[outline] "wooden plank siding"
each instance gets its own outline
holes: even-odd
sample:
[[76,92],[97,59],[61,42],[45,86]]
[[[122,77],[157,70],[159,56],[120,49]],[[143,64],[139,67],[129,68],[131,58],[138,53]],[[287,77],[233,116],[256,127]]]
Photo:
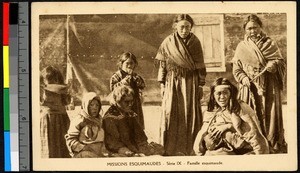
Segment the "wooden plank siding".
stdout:
[[204,59],[207,69],[208,72],[218,72],[225,71],[225,65],[224,44],[223,19],[223,15],[207,15],[200,14],[196,15],[191,15],[195,23],[193,27],[192,32],[198,37],[201,42],[204,56]]

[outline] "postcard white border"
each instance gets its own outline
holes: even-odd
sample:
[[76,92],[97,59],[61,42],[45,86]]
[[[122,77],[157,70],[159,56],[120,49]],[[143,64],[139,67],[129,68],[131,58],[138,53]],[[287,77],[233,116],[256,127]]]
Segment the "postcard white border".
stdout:
[[[298,170],[297,159],[297,127],[296,74],[296,2],[250,2],[245,2],[34,2],[31,4],[32,50],[32,113],[32,130],[33,166],[33,170],[50,170],[54,171],[61,170],[88,171],[99,171],[103,170],[120,171],[127,171],[131,170],[140,171],[158,170],[167,171],[173,170],[192,171],[213,171],[217,170],[230,171],[236,171],[263,170],[267,171],[278,170]],[[287,60],[288,69],[287,74],[288,78],[287,83],[287,107],[288,113],[286,134],[287,132],[288,154],[239,156],[196,156],[174,157],[113,158],[81,159],[40,159],[39,131],[40,126],[39,117],[39,93],[34,91],[39,91],[39,15],[78,14],[128,14],[130,13],[134,14],[143,13],[212,13],[287,13]],[[160,162],[161,166],[130,166],[129,162]],[[108,166],[108,163],[120,163],[127,162],[127,166]],[[220,162],[223,164],[206,165],[202,165],[203,162]],[[187,165],[186,162],[197,162],[202,163],[199,165]],[[168,167],[167,162],[174,162],[176,165]],[[185,165],[177,165],[178,162],[185,163]]]

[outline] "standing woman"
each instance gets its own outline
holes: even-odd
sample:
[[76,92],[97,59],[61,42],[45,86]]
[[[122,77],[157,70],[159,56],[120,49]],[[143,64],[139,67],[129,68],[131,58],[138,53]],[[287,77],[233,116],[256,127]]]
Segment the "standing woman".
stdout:
[[134,92],[134,102],[132,108],[132,110],[138,115],[137,119],[142,128],[145,129],[143,112],[142,107],[141,97],[142,91],[145,87],[145,83],[143,78],[141,76],[134,72],[134,71],[138,64],[137,60],[135,56],[135,55],[130,52],[126,52],[121,55],[119,60],[118,65],[119,70],[115,72],[112,76],[110,80],[110,87],[111,91],[115,90],[113,89],[119,86],[124,85],[128,86],[132,88]]
[[282,152],[286,152],[286,145],[284,137],[283,121],[282,114],[281,91],[283,88],[284,78],[286,71],[286,64],[275,42],[262,31],[262,22],[256,15],[252,14],[246,17],[246,19],[243,26],[246,34],[244,40],[239,43],[236,49],[233,60],[233,74],[235,78],[240,85],[239,94],[239,98],[247,103],[256,111],[263,133],[266,137],[269,143],[270,151],[274,153]]
[[64,136],[65,136],[69,127],[70,122],[65,106],[69,103],[70,99],[69,95],[67,93],[67,87],[64,83],[64,80],[62,75],[58,69],[52,66],[48,66],[42,70],[40,78],[41,84],[41,91],[42,99],[41,97],[40,116],[40,127],[41,149],[41,154],[42,158],[65,158],[70,157],[69,152],[67,148]]
[[193,144],[196,136],[202,125],[202,114],[200,101],[203,95],[203,91],[202,86],[205,84],[206,70],[203,58],[203,54],[200,41],[191,31],[194,23],[192,18],[186,14],[180,14],[175,17],[174,24],[175,32],[170,35],[162,42],[155,59],[159,61],[158,81],[161,83],[162,105],[162,122],[160,132],[161,130],[161,143],[163,143],[165,148],[165,155],[169,156],[184,155],[194,155],[193,148]]

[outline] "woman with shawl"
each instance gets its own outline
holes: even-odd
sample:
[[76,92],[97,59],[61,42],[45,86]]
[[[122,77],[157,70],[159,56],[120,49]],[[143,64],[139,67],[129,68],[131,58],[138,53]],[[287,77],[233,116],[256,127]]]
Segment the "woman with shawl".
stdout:
[[237,99],[237,95],[238,91],[236,87],[232,85],[228,79],[224,78],[219,78],[212,84],[211,88],[210,99],[208,104],[208,108],[203,117],[203,125],[196,138],[194,148],[196,155],[231,155],[254,154],[268,154],[269,150],[268,143],[266,139],[263,135],[259,126],[257,117],[253,109],[251,109],[249,105]]
[[236,80],[240,84],[239,93],[239,98],[251,106],[256,111],[263,133],[269,142],[271,153],[286,152],[286,145],[284,135],[282,112],[281,91],[283,88],[284,78],[286,71],[286,64],[276,43],[264,33],[261,31],[262,24],[261,20],[254,14],[249,15],[244,23],[245,35],[245,39],[238,44],[233,60],[233,74]]
[[165,155],[169,156],[180,155],[193,155],[193,144],[198,131],[199,131],[202,124],[202,117],[200,100],[201,100],[203,93],[202,86],[205,84],[206,70],[203,58],[203,53],[199,39],[190,31],[194,23],[192,18],[186,14],[179,14],[174,21],[174,27],[176,31],[167,37],[162,43],[155,58],[159,63],[158,80],[161,85],[162,103],[162,107],[161,138],[161,144],[163,144],[165,148]]

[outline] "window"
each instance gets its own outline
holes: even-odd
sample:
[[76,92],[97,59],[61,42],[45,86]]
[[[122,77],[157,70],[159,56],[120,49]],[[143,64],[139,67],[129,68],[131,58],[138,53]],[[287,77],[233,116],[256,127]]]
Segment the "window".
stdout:
[[192,32],[199,38],[201,42],[204,55],[204,61],[208,72],[224,72],[226,71],[225,64],[224,46],[223,15],[221,14],[212,15],[206,14],[190,14],[193,19],[195,24],[194,25],[192,29]]

